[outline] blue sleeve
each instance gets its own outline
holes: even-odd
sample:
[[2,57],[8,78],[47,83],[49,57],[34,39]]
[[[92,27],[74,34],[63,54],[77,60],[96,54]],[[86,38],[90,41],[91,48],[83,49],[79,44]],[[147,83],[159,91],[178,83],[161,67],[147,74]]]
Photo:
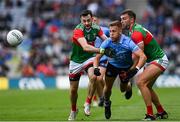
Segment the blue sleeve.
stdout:
[[103,41],[98,37],[96,37],[95,43],[95,47],[98,48],[99,48]]
[[109,38],[104,41],[103,42],[100,47],[100,48],[107,49],[105,48],[109,47],[110,43],[110,38]]
[[102,30],[104,34],[108,37],[110,37],[110,33],[109,28],[105,27],[101,27]]
[[[96,38],[95,43],[95,47],[98,48],[99,48],[103,41],[101,38],[97,37]],[[106,27],[101,27],[102,30],[104,34],[108,37],[110,36],[110,33],[108,28]]]
[[129,41],[129,47],[132,52],[134,52],[138,50],[139,48],[130,38]]

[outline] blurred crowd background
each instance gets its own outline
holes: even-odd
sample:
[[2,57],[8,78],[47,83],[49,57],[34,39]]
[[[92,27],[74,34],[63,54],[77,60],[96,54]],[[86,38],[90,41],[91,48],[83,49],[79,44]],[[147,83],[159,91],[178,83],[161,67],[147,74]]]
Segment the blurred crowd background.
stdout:
[[[108,22],[119,17],[120,13],[125,9],[128,8],[128,2],[135,1],[138,6],[138,0],[68,0],[0,0],[0,76],[15,77],[19,77],[46,76],[67,75],[68,71],[69,57],[71,49],[71,40],[72,32],[74,28],[79,22],[79,15],[81,11],[85,9],[89,9],[101,19],[100,25],[107,26]],[[140,16],[138,16],[137,22],[143,25],[152,32],[160,45],[165,51],[170,61],[170,64],[168,69],[165,73],[172,75],[176,75],[180,76],[180,0],[146,0],[145,8]],[[23,32],[24,36],[24,40],[22,44],[16,48],[9,47],[3,46],[3,41],[6,40],[6,36],[7,32],[12,29],[18,29]]]

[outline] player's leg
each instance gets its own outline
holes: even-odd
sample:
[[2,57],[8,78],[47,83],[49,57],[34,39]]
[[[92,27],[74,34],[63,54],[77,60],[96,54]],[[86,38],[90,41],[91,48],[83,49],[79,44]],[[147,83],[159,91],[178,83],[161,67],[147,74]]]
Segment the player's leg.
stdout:
[[151,91],[148,85],[152,83],[153,82],[155,82],[151,80],[154,79],[154,78],[159,76],[162,72],[162,70],[158,67],[155,65],[150,65],[146,67],[144,71],[140,74],[139,75],[136,82],[138,87],[140,90],[143,98],[146,105],[147,112],[147,116],[144,118],[148,120],[150,119],[153,120],[155,119],[153,116],[153,111],[152,102]]
[[129,69],[126,69],[124,70],[119,73],[119,77],[121,82],[120,83],[120,88],[121,92],[125,92],[125,94],[124,94],[126,99],[130,99],[132,95],[132,84],[129,79],[129,81],[124,81],[125,76],[126,78],[126,73],[128,72],[125,72]]
[[157,110],[157,113],[155,115],[156,119],[167,119],[168,118],[168,114],[165,110],[160,102],[160,101],[157,94],[156,93],[153,89],[151,89],[151,93],[152,101],[155,106]]
[[106,71],[106,67],[99,66],[100,71],[101,75],[97,77],[97,79],[96,84],[97,82],[96,86],[97,84],[96,89],[98,96],[99,99],[98,106],[102,107],[104,103],[103,90],[105,82],[104,80],[104,76]]
[[110,64],[108,64],[107,67],[105,75],[105,83],[103,92],[104,98],[105,115],[106,119],[109,119],[111,116],[111,102],[110,98],[112,91],[112,87],[115,80],[119,72],[119,70]]
[[105,76],[105,84],[103,92],[104,96],[104,100],[105,114],[106,119],[109,119],[111,116],[111,102],[110,98],[112,91],[112,87],[114,82],[116,78],[117,77],[111,77]]
[[[155,117],[158,119],[167,119],[168,117],[168,113],[166,112],[161,104],[157,94],[156,93],[152,88],[153,85],[156,80],[161,74],[157,74],[157,77],[152,78],[151,82],[148,84],[148,86],[151,92],[152,101],[155,106],[157,110],[157,114],[155,114]],[[155,66],[159,67],[159,70],[160,68],[162,72],[160,73],[162,73],[167,69],[169,62],[166,55],[165,55],[160,59],[156,60],[152,62],[151,61],[151,65],[155,65]]]
[[68,120],[75,120],[78,112],[77,105],[78,91],[79,81],[81,74],[82,68],[82,64],[76,63],[72,61],[70,61],[69,70],[70,74],[69,72],[70,87],[70,98],[71,106],[71,110]]
[[78,112],[77,106],[76,103],[77,105],[78,92],[78,88],[80,76],[80,74],[77,74],[73,75],[75,74],[71,74],[69,75],[70,83],[70,96],[71,106],[71,110],[68,120],[75,120],[76,116]]
[[158,120],[159,119],[167,119],[168,118],[168,114],[165,110],[160,102],[159,98],[157,94],[152,88],[153,85],[156,80],[159,76],[153,78],[151,83],[149,84],[148,85],[149,88],[151,93],[152,102],[155,106],[157,110],[157,114],[156,112],[155,116]]
[[127,83],[120,82],[120,88],[121,92],[125,92],[125,94],[124,94],[126,99],[130,99],[132,96],[132,83],[130,81]]
[[97,87],[94,94],[94,95],[92,99],[92,106],[97,107],[98,105],[98,98]]
[[89,116],[90,114],[90,107],[92,99],[96,89],[96,83],[97,77],[98,76],[94,75],[94,69],[92,65],[88,67],[87,72],[89,78],[88,93],[85,104],[84,105],[84,111],[85,115]]

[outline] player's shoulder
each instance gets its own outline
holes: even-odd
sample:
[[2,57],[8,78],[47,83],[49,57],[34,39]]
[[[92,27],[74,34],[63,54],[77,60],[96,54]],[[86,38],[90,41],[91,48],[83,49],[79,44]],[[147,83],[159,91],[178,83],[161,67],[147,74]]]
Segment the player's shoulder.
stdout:
[[108,44],[112,43],[112,39],[110,37],[108,38],[102,42]]
[[133,42],[131,38],[123,34],[121,35],[121,39],[120,43],[125,46],[127,46],[131,44]]
[[100,30],[100,26],[94,23],[93,22],[91,27],[96,30]]
[[134,26],[133,30],[136,31],[141,31],[139,32],[143,31],[143,28],[145,28],[141,25],[137,23],[135,23]]
[[127,42],[131,41],[131,38],[130,37],[123,34],[121,34],[121,38],[122,42]]
[[83,31],[84,30],[84,26],[81,22],[80,24],[76,25],[75,29],[73,30],[75,30],[79,29]]
[[137,23],[135,23],[134,26],[134,28],[142,28],[143,26]]

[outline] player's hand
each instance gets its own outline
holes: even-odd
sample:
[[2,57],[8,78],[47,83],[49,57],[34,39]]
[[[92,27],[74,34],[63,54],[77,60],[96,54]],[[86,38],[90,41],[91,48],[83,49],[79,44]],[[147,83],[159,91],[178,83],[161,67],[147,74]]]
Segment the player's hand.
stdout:
[[129,70],[127,73],[127,79],[131,79],[139,70],[138,68],[136,68]]
[[105,55],[109,57],[114,58],[116,57],[116,53],[114,49],[110,48],[106,48],[104,52]]
[[129,81],[139,70],[138,68],[133,68],[135,69],[132,69],[126,72],[121,72],[120,76],[123,83],[128,83]]
[[100,70],[100,69],[96,67],[95,69],[94,67],[94,75],[99,76],[101,75]]

